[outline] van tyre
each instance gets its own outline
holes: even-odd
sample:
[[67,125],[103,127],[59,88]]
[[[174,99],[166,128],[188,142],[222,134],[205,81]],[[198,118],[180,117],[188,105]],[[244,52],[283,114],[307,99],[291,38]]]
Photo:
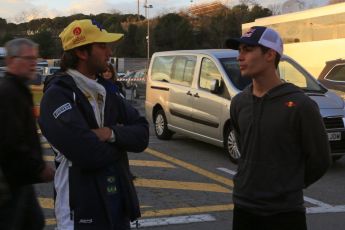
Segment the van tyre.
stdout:
[[154,127],[155,133],[158,138],[164,140],[168,140],[172,138],[173,132],[169,130],[167,124],[167,120],[164,111],[160,109],[155,113],[154,120]]
[[236,142],[234,131],[229,128],[228,128],[226,132],[226,134],[224,138],[224,149],[225,151],[228,155],[230,159],[230,161],[234,163],[235,164],[237,164],[240,157],[241,156]]

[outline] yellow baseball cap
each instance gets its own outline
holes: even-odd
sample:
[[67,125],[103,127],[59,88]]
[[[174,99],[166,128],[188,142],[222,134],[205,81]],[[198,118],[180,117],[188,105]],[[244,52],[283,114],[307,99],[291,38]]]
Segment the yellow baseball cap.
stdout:
[[114,42],[118,40],[123,37],[123,34],[117,33],[109,33],[98,23],[94,20],[88,19],[82,20],[76,20],[69,24],[59,35],[60,39],[61,39],[64,51],[65,51],[81,46],[92,43],[107,43]]

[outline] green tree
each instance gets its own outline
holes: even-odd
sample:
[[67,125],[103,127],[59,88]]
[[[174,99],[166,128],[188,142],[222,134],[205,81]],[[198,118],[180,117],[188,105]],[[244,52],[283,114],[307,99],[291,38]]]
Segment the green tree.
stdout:
[[125,57],[139,57],[140,55],[140,53],[138,51],[138,45],[136,41],[136,37],[137,35],[138,29],[137,25],[133,24],[129,24],[128,29],[128,30],[125,34],[122,43],[121,43],[117,52],[117,55]]
[[14,37],[12,34],[6,33],[2,38],[0,41],[0,46],[4,46],[6,42],[11,40],[15,38]]
[[154,41],[155,43],[152,47],[154,51],[177,50],[186,49],[193,49],[195,42],[193,30],[191,25],[187,18],[186,18],[174,13],[170,13],[165,15],[158,19],[157,25],[153,30]]
[[2,37],[6,34],[6,30],[7,24],[6,20],[2,18],[0,18],[0,39],[2,39]]
[[54,57],[54,53],[55,53],[54,47],[56,47],[55,42],[55,40],[54,40],[51,32],[46,30],[42,30],[44,31],[41,31],[32,36],[32,40],[39,44],[39,48],[40,56],[45,59]]

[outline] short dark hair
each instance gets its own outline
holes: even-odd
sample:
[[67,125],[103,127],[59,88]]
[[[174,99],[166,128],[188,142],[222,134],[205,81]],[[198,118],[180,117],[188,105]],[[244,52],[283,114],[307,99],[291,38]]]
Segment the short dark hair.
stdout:
[[[274,51],[276,52],[275,64],[276,70],[278,67],[278,65],[280,61],[281,57],[281,56],[278,52]],[[269,52],[268,51],[268,50],[272,49],[267,47],[260,45],[259,46],[261,49],[263,53]]]
[[77,55],[76,54],[76,50],[85,50],[89,53],[87,54],[91,54],[92,48],[92,42],[91,44],[87,44],[70,50],[64,51],[64,52],[61,59],[60,66],[62,71],[65,71],[70,68],[75,69],[77,66],[79,62],[79,59]]

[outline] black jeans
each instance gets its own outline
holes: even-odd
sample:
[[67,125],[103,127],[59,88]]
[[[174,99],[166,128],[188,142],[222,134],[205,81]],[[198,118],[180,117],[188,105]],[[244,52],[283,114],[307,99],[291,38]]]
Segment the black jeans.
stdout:
[[233,213],[233,230],[307,230],[306,219],[305,213],[300,211],[290,212],[281,213],[268,216],[264,216],[251,213],[235,206]]
[[0,230],[42,230],[44,227],[44,218],[43,213],[38,203],[34,189],[32,185],[27,185],[17,189],[11,193],[11,199],[0,207]]

